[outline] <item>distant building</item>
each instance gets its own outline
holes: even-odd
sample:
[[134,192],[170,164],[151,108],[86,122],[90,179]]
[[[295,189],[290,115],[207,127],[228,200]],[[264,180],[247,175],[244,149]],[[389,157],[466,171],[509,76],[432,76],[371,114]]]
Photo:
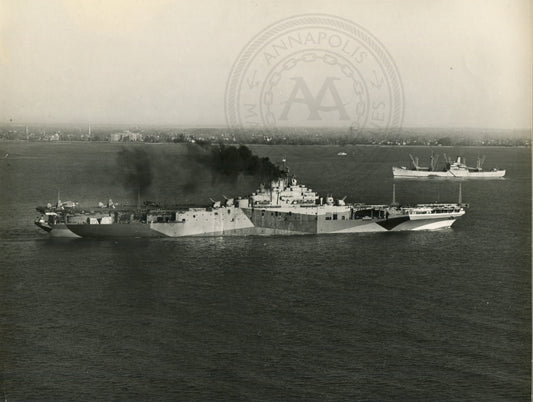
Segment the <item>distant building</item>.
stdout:
[[135,133],[128,130],[129,131],[114,133],[110,134],[109,138],[110,142],[143,142],[144,138],[142,134],[140,133]]

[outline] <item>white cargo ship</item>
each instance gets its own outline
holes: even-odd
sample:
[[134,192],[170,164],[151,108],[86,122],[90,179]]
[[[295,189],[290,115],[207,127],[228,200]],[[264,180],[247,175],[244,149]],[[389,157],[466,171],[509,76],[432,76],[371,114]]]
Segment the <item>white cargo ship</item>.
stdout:
[[432,155],[430,159],[430,167],[419,166],[418,158],[415,158],[410,154],[412,165],[411,167],[393,167],[392,169],[394,178],[427,178],[431,177],[446,178],[504,178],[506,170],[497,169],[485,170],[481,169],[485,158],[478,158],[476,167],[470,167],[466,165],[466,158],[458,156],[455,161],[449,159],[444,155],[446,162],[444,168],[439,170],[437,166],[438,159]]

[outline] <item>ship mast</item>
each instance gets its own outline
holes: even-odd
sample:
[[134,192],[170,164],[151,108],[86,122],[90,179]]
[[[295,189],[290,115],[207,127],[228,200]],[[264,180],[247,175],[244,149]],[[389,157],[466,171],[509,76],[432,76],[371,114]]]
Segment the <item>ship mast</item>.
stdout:
[[459,185],[459,192],[458,203],[461,204],[462,204],[462,187],[460,182]]
[[481,158],[478,154],[477,163],[477,170],[480,171],[482,170],[482,166],[485,160],[485,156],[484,156]]
[[413,157],[410,153],[409,156],[415,169],[416,170],[420,170],[419,164],[419,160],[418,157]]
[[396,202],[395,189],[395,185],[393,182],[393,187],[392,200],[391,205],[394,206],[398,205],[397,200]]

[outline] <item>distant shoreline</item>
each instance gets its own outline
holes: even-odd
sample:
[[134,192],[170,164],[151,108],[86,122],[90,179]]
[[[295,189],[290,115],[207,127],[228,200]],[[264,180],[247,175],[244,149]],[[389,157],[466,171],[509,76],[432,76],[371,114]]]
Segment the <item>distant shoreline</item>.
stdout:
[[[372,147],[395,148],[454,148],[458,147],[475,148],[483,147],[484,148],[531,148],[530,144],[526,145],[500,144],[459,144],[445,145],[437,144],[368,144],[348,143],[342,144],[334,143],[311,143],[307,142],[293,143],[284,143],[232,142],[217,142],[215,141],[210,144],[215,145],[222,144],[228,146],[244,145],[249,146],[262,146],[266,147],[281,146],[300,146],[344,147]],[[51,141],[43,140],[0,139],[0,144],[46,144],[55,145],[78,144],[102,144],[126,146],[135,146],[144,145],[148,146],[157,145],[178,145],[191,144],[191,142],[127,142],[100,140],[101,141],[90,141],[74,140],[70,141],[58,140]]]

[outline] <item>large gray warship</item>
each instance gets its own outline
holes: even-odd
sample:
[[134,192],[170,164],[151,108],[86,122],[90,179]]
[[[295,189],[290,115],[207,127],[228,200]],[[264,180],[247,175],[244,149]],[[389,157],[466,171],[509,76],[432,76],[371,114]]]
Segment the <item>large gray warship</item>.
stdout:
[[146,205],[141,208],[125,209],[110,203],[88,210],[82,210],[74,206],[65,209],[60,205],[50,208],[38,209],[43,213],[34,223],[52,236],[101,238],[211,236],[280,235],[404,231],[432,230],[448,228],[465,213],[466,204],[461,203],[461,194],[458,203],[438,203],[401,206],[397,204],[393,193],[393,203],[386,205],[372,205],[360,203],[347,204],[344,199],[335,199],[331,196],[321,197],[314,191],[299,183],[295,176],[284,170],[282,176],[272,181],[269,186],[262,186],[248,197],[213,202],[209,207],[182,207],[166,208],[155,205]]

